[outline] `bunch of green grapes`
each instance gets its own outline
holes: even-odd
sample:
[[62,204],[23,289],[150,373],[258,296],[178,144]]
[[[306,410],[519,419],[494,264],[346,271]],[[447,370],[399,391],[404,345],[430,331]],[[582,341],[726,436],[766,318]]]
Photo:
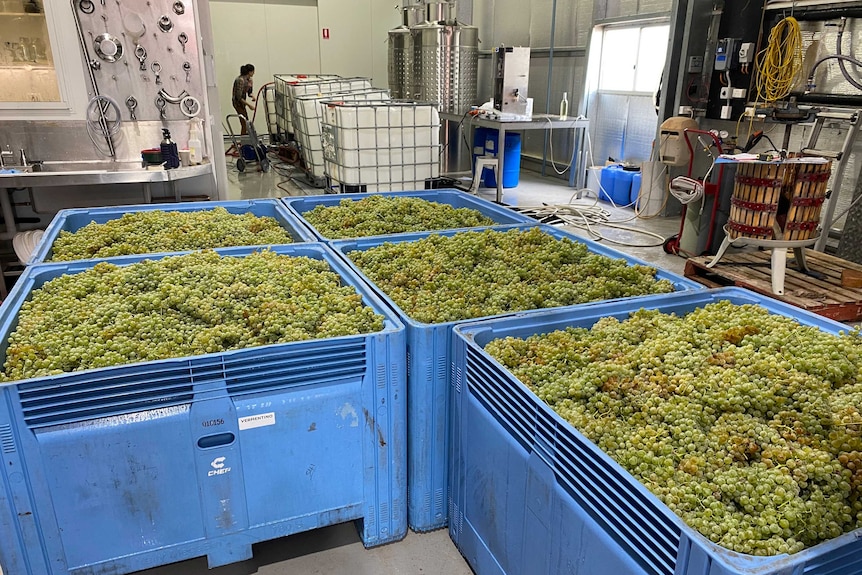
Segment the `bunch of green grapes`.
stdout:
[[52,248],[52,261],[65,261],[148,253],[191,250],[235,246],[272,245],[293,243],[290,235],[273,217],[259,217],[250,213],[232,214],[220,206],[210,210],[180,212],[150,211],[127,213],[120,218],[101,224],[92,222],[75,232],[61,231]]
[[640,310],[624,321],[603,317],[591,329],[573,328],[521,339],[505,338],[492,341],[484,348],[532,391],[651,490],[685,522],[716,543],[737,552],[758,555],[793,553],[862,526],[862,339],[857,331],[832,335],[753,305],[735,305],[723,300],[698,309],[682,317],[653,310]]
[[523,230],[461,232],[450,236],[431,235],[416,242],[388,243],[363,251],[352,251],[347,256],[411,318],[426,323],[440,323],[481,317],[516,311],[572,305],[594,301],[648,294],[673,292],[673,284],[667,280],[656,280],[656,269],[589,252],[585,244],[567,239],[557,239],[538,228]]
[[320,205],[302,215],[324,236],[331,239],[364,237],[411,232],[495,225],[494,219],[483,216],[478,210],[467,208],[455,208],[451,206],[414,197],[394,197],[379,195],[373,195],[359,200],[343,199],[338,206],[327,207]]
[[362,298],[351,285],[343,285],[338,275],[332,272],[326,262],[304,257],[290,257],[263,250],[244,257],[222,257],[209,250],[121,267],[103,262],[84,272],[57,277],[34,290],[19,312],[17,329],[9,336],[3,379],[8,381],[143,361],[180,357],[294,341],[377,332],[383,328],[384,318],[362,303]]

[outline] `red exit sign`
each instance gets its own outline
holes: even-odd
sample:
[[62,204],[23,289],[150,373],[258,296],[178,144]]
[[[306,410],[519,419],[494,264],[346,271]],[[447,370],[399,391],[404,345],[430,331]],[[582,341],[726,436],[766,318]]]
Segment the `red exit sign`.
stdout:
[[325,39],[329,39],[330,37],[330,32],[329,28],[323,28],[322,31],[322,38]]

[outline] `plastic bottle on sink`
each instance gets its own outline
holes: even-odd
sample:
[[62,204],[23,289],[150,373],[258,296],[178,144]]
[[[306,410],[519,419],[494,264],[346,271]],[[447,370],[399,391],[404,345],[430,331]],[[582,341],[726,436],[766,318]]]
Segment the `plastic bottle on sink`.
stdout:
[[200,120],[194,118],[190,120],[190,127],[188,144],[189,154],[189,163],[192,165],[197,165],[202,163],[203,159],[203,154],[201,138],[201,129],[199,124]]

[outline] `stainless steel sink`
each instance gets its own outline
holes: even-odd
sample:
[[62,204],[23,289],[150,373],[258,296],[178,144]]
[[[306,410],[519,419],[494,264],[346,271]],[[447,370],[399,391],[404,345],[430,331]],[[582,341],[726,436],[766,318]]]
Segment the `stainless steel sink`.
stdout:
[[97,173],[142,170],[146,170],[139,161],[113,161],[89,160],[87,161],[52,161],[36,162],[27,166],[5,166],[5,169],[13,170],[19,174],[30,174],[49,173],[54,174],[67,173],[71,174],[84,173]]
[[119,171],[140,170],[144,169],[140,162],[135,162],[97,161],[47,161],[29,166],[27,171],[31,173],[47,172],[54,173],[104,172]]
[[155,182],[171,182],[212,173],[212,164],[206,164],[180,168],[171,170],[144,168],[140,161],[118,161],[91,160],[87,161],[44,161],[26,167],[6,166],[17,171],[13,174],[0,174],[0,189],[66,186],[113,184],[147,184]]

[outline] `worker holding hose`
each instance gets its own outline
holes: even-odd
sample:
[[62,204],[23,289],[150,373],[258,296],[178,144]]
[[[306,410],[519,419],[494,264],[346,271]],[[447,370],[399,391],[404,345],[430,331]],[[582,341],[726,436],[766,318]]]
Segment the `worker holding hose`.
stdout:
[[241,135],[246,135],[248,132],[246,121],[242,119],[250,116],[246,112],[246,108],[252,111],[255,111],[255,106],[245,99],[248,95],[254,103],[254,97],[251,96],[252,90],[252,79],[254,75],[255,69],[252,64],[246,64],[240,67],[240,74],[234,81],[232,93],[232,104],[235,110],[241,117]]

